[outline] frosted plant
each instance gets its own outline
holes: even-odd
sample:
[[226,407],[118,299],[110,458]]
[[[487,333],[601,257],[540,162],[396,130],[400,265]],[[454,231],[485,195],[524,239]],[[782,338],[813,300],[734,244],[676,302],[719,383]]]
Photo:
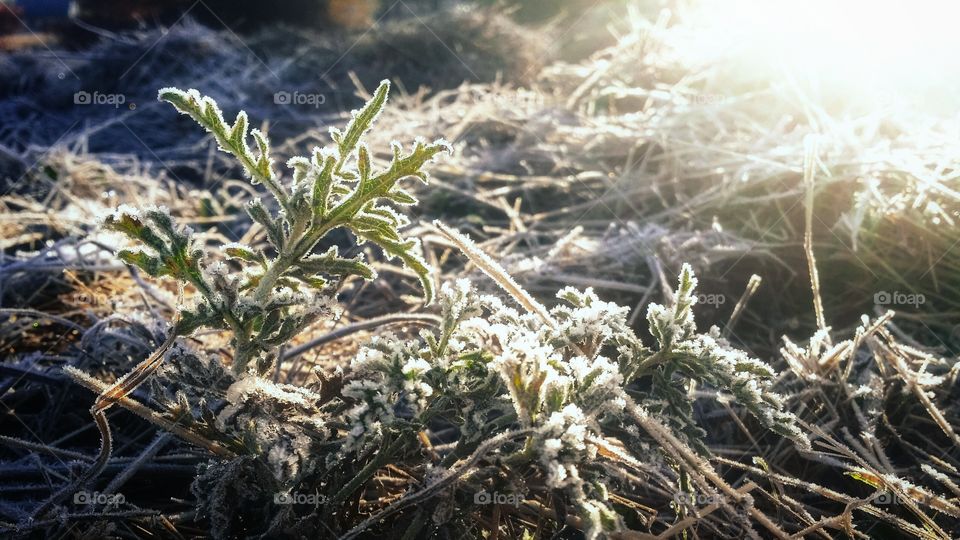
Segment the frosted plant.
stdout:
[[[628,325],[628,308],[601,300],[591,289],[564,288],[555,295],[560,304],[549,309],[526,292],[466,237],[438,223],[438,228],[517,303],[478,292],[467,279],[442,284],[437,301],[439,324],[414,335],[383,334],[362,346],[349,364],[321,377],[320,385],[291,386],[264,377],[279,347],[321,316],[336,316],[340,308],[333,299],[337,281],[353,274],[371,280],[374,270],[361,258],[343,258],[334,250],[314,255],[315,245],[330,231],[341,227],[379,246],[419,275],[428,301],[433,296],[429,270],[418,252],[418,242],[398,233],[407,220],[384,204],[413,204],[413,196],[396,185],[405,176],[425,177],[421,168],[447,145],[418,142],[408,155],[396,144],[391,165],[373,172],[369,152],[361,139],[387,98],[386,82],[343,132],[332,130],[333,146],[290,161],[291,182],[282,182],[270,162],[267,138],[254,129],[255,151],[247,146],[247,118],[242,112],[230,126],[212,101],[194,91],[162,90],[160,96],[209,130],[224,151],[235,155],[253,182],[265,185],[277,208],[256,199],[247,206],[248,215],[266,231],[269,249],[226,243],[217,253],[200,248],[191,230],[177,227],[165,210],[121,208],[104,223],[142,244],[119,255],[155,277],[168,277],[196,291],[194,306],[181,308],[166,343],[139,367],[102,394],[92,410],[105,439],[100,464],[109,456],[109,429],[103,411],[155,371],[170,348],[179,365],[170,385],[214,375],[216,367],[173,345],[175,338],[202,328],[225,329],[233,338],[234,360],[228,383],[210,384],[205,396],[193,390],[161,393],[168,411],[189,433],[200,434],[219,452],[199,472],[193,486],[199,516],[210,519],[213,537],[335,534],[348,540],[376,528],[386,537],[425,537],[428,527],[449,526],[467,532],[490,520],[479,494],[492,491],[523,501],[539,500],[557,509],[558,524],[573,520],[590,540],[628,528],[613,494],[628,489],[624,469],[643,470],[638,448],[654,448],[677,471],[681,488],[730,489],[701,457],[710,454],[692,408],[693,384],[722,389],[767,427],[805,446],[809,444],[771,386],[774,369],[727,344],[716,332],[698,333],[693,314],[696,281],[689,266],[682,268],[677,290],[667,304],[651,304],[646,321],[655,342],[647,346]],[[286,504],[283,499],[292,493],[315,495],[322,505]],[[403,478],[403,488],[391,492],[387,481],[385,471]],[[238,516],[256,515],[259,530]],[[400,512],[405,516],[394,523],[385,519]]]
[[[692,312],[694,279],[689,267],[684,267],[673,303],[651,306],[649,324],[659,347],[647,349],[626,323],[628,309],[599,299],[592,290],[563,289],[556,295],[563,303],[549,310],[528,297],[518,301],[530,310],[521,313],[494,296],[478,293],[466,279],[442,285],[439,296],[441,324],[411,340],[385,334],[358,351],[339,398],[326,406],[334,415],[326,425],[341,425],[331,441],[337,448],[335,457],[328,457],[325,465],[334,471],[350,462],[389,463],[422,474],[419,491],[415,489],[349,531],[344,538],[352,538],[391,513],[439,496],[462,503],[451,508],[442,503],[433,514],[434,523],[469,522],[473,512],[484,512],[484,506],[470,507],[472,495],[493,490],[520,498],[533,497],[545,490],[562,500],[575,513],[587,538],[598,538],[626,527],[609,494],[623,487],[622,478],[611,472],[610,463],[636,460],[614,442],[618,436],[638,446],[647,444],[632,412],[638,405],[665,418],[677,437],[706,454],[701,432],[689,430],[687,423],[696,426],[691,410],[682,409],[661,386],[684,388],[691,380],[725,389],[764,424],[806,446],[807,442],[768,385],[773,369],[715,338],[696,332]],[[423,452],[432,447],[420,436],[432,426],[456,426],[456,442],[428,465]],[[355,491],[376,472],[376,468],[350,465],[344,477],[356,480]],[[641,382],[652,389],[644,393],[632,390],[628,385]],[[494,276],[500,269],[490,260],[483,262]],[[447,478],[458,478],[451,488],[440,490]],[[680,392],[684,404],[692,400],[685,392]],[[679,460],[664,447],[665,458]],[[668,417],[678,412],[685,416],[675,421]],[[493,450],[489,441],[501,441]]]
[[264,456],[275,478],[281,481],[311,472],[315,462],[313,456],[318,450],[315,441],[323,439],[329,431],[322,416],[316,414],[314,405],[320,398],[307,389],[289,385],[282,385],[254,376],[247,376],[232,384],[225,394],[227,405],[218,415],[217,425],[223,433],[235,435],[250,453]]
[[[628,309],[599,299],[592,290],[562,289],[556,296],[565,303],[548,310],[525,293],[503,270],[460,233],[439,224],[439,228],[528,311],[522,314],[494,297],[477,294],[464,281],[444,285],[441,294],[442,322],[440,334],[426,332],[417,340],[390,347],[394,354],[407,350],[409,358],[423,359],[422,383],[429,384],[432,392],[422,400],[420,421],[424,426],[433,414],[460,427],[461,436],[451,456],[462,456],[509,425],[530,433],[522,443],[503,447],[497,463],[505,463],[525,478],[535,469],[545,487],[565,497],[576,508],[588,538],[595,538],[624,527],[607,496],[619,481],[603,465],[599,455],[619,454],[612,437],[632,437],[645,444],[636,425],[638,408],[664,419],[676,437],[706,456],[703,431],[696,423],[687,389],[694,382],[725,390],[763,424],[807,448],[809,442],[795,424],[795,418],[783,410],[782,398],[771,390],[773,368],[735,349],[715,335],[697,333],[693,315],[695,279],[689,265],[682,268],[678,288],[668,305],[651,304],[647,321],[657,347],[648,349],[627,325]],[[378,395],[377,403],[401,403],[403,391],[394,385],[393,393]],[[377,417],[395,429],[409,420],[387,414]],[[382,432],[362,431],[372,445],[383,441]],[[646,391],[631,390],[629,385],[641,382]],[[405,362],[397,357],[388,363],[398,367]],[[679,459],[664,448],[667,459]],[[625,450],[619,459],[631,459]]]
[[644,401],[652,412],[658,412],[692,446],[702,453],[707,453],[702,441],[705,434],[693,418],[692,401],[688,393],[691,383],[700,382],[731,393],[736,401],[747,408],[763,425],[806,446],[808,440],[795,423],[796,419],[791,413],[783,411],[782,397],[771,390],[772,380],[776,373],[770,366],[732,347],[713,328],[709,334],[697,334],[692,308],[696,301],[694,291],[697,282],[689,265],[683,264],[672,305],[651,304],[648,309],[647,318],[650,330],[660,347],[652,357],[640,363],[646,367],[656,361],[656,367],[651,370],[651,388]]
[[[375,169],[363,138],[387,101],[389,82],[383,81],[367,104],[353,113],[345,130],[331,129],[332,146],[314,149],[310,156],[289,159],[290,180],[282,180],[274,165],[267,136],[256,129],[248,130],[248,116],[241,110],[230,125],[214,101],[195,90],[161,89],[158,96],[211,132],[221,150],[236,157],[252,184],[263,184],[272,197],[272,205],[257,198],[245,205],[248,216],[266,232],[267,250],[230,242],[213,251],[200,244],[191,228],[178,226],[164,207],[138,209],[124,205],[103,220],[103,227],[123,234],[137,245],[118,251],[118,257],[154,277],[171,279],[196,291],[193,306],[181,306],[165,343],[132,371],[102,392],[91,409],[103,439],[100,454],[94,466],[75,484],[80,485],[100,473],[110,455],[111,435],[104,411],[134,390],[160,366],[177,337],[205,328],[229,331],[233,341],[233,371],[240,376],[250,369],[263,374],[275,363],[277,349],[322,316],[336,317],[340,308],[334,299],[337,284],[350,275],[372,280],[376,273],[361,257],[342,258],[335,247],[323,253],[313,252],[320,241],[334,229],[348,229],[360,243],[368,241],[380,247],[388,257],[398,259],[419,277],[427,304],[433,295],[429,269],[420,255],[419,241],[402,237],[399,232],[409,221],[389,206],[416,204],[415,197],[398,183],[411,175],[427,182],[423,166],[451,147],[441,139],[430,144],[418,139],[407,153],[397,141],[392,144],[393,159],[385,169]],[[256,394],[241,392],[230,399],[236,409]],[[294,458],[277,454],[275,461],[284,462]]]
[[[221,258],[213,258],[196,244],[192,229],[176,227],[165,209],[153,208],[140,211],[123,205],[103,222],[106,227],[125,234],[141,246],[120,251],[118,256],[155,277],[167,276],[194,287],[200,295],[195,306],[181,309],[173,334],[186,335],[201,327],[230,329],[235,347],[234,369],[242,373],[253,360],[261,373],[270,367],[276,347],[290,340],[319,316],[331,314],[337,307],[328,295],[330,281],[354,275],[373,280],[375,272],[361,257],[342,258],[335,247],[319,254],[313,252],[319,241],[335,229],[349,229],[360,242],[369,241],[380,247],[390,257],[397,257],[420,277],[427,303],[433,296],[428,267],[419,254],[419,240],[402,238],[399,230],[409,222],[388,205],[415,205],[414,196],[397,183],[410,175],[427,181],[423,166],[449,147],[444,141],[427,143],[418,139],[408,154],[397,141],[393,143],[393,160],[385,170],[373,170],[369,149],[362,140],[386,102],[390,83],[384,80],[364,108],[354,112],[346,130],[331,129],[332,146],[314,149],[310,157],[294,157],[286,163],[293,177],[284,183],[275,169],[266,136],[257,129],[248,130],[247,114],[241,110],[232,124],[228,124],[214,101],[195,90],[161,89],[158,97],[192,118],[213,135],[221,150],[235,156],[252,183],[266,186],[278,210],[256,198],[245,207],[249,217],[266,231],[268,251],[231,242],[220,246]],[[223,258],[236,262],[234,266],[223,263]],[[253,138],[255,150],[249,146],[248,139]]]

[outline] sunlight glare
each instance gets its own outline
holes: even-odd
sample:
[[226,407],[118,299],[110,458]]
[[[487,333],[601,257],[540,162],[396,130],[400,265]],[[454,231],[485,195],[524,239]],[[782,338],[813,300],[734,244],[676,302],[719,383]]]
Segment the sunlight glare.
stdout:
[[858,0],[810,0],[806,1],[768,0],[704,0],[683,16],[692,28],[685,54],[702,64],[732,63],[747,76],[764,78],[786,74],[845,95],[883,94],[904,99],[933,101],[947,98],[951,107],[955,106],[960,69],[960,2],[925,0],[905,2]]

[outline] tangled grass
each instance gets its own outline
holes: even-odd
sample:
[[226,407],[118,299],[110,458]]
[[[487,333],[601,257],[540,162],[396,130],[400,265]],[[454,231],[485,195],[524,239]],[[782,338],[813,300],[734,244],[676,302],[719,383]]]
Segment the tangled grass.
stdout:
[[[464,535],[471,537],[744,537],[956,537],[960,532],[956,415],[957,284],[955,125],[904,110],[859,113],[844,103],[825,105],[796,87],[734,85],[723,66],[690,66],[679,52],[683,22],[634,16],[618,27],[618,43],[582,60],[529,67],[530,73],[425,93],[396,93],[365,140],[373,150],[416,134],[453,140],[454,155],[431,166],[432,186],[410,190],[422,203],[409,209],[405,237],[420,238],[431,281],[448,283],[434,308],[423,306],[418,274],[385,263],[379,253],[338,234],[328,240],[350,256],[363,253],[377,280],[353,276],[336,283],[341,320],[321,318],[275,351],[253,379],[231,371],[235,342],[220,329],[194,333],[165,352],[165,366],[108,412],[115,446],[78,504],[76,480],[91,469],[98,441],[86,411],[94,397],[162,345],[184,293],[116,260],[116,239],[90,228],[94,217],[122,204],[167,206],[180,225],[191,225],[203,250],[232,242],[257,247],[269,244],[266,228],[243,216],[243,206],[260,194],[204,141],[176,145],[163,137],[160,108],[123,120],[156,151],[109,151],[94,126],[53,147],[42,137],[5,150],[9,194],[2,198],[3,260],[0,277],[3,404],[16,413],[5,418],[2,526],[8,533],[136,536],[140,533],[219,536]],[[759,358],[753,384],[676,358],[647,373],[624,368],[626,358],[657,354],[673,334],[684,337],[673,346],[697,358]],[[203,64],[213,81],[231,80],[260,64],[214,34],[198,33],[217,54],[235,55],[235,61]],[[290,123],[270,132],[279,157],[329,142],[323,129]],[[591,396],[586,379],[622,390],[623,405]],[[158,87],[191,80],[152,81],[146,67],[139,83]],[[391,156],[372,151],[371,168],[388,167]],[[14,118],[4,129],[23,134],[27,120]],[[309,110],[308,122],[331,122],[332,116]],[[344,78],[362,99],[376,94]],[[674,275],[688,276],[680,294],[674,290]],[[881,294],[914,299],[896,306]],[[484,403],[485,418],[469,415]]]

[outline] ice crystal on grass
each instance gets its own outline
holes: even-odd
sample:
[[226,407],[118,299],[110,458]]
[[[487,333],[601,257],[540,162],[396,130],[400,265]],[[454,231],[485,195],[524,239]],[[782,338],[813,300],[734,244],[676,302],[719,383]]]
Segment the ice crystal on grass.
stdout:
[[651,366],[651,386],[646,395],[649,410],[660,414],[683,440],[702,453],[708,453],[703,441],[706,434],[694,418],[692,401],[689,391],[693,383],[704,383],[731,393],[735,401],[744,407],[766,427],[791,439],[806,448],[809,444],[806,437],[796,425],[796,418],[784,409],[783,398],[772,390],[772,382],[776,372],[767,364],[735,348],[718,336],[697,333],[692,307],[696,302],[694,291],[697,282],[690,267],[684,263],[672,301],[669,305],[650,304],[647,316],[650,329],[659,347],[650,359],[643,362]]
[[[165,90],[160,95],[211,132],[222,150],[235,156],[253,182],[265,185],[277,207],[256,199],[246,206],[250,218],[264,229],[266,245],[223,244],[217,255],[201,248],[192,231],[178,227],[164,210],[121,208],[104,223],[142,244],[120,256],[156,277],[170,277],[196,290],[194,305],[182,309],[173,331],[180,336],[201,328],[226,329],[233,338],[234,369],[223,385],[210,384],[210,396],[166,392],[164,399],[189,428],[236,455],[206,465],[195,482],[199,513],[212,519],[215,537],[231,537],[241,525],[225,513],[231,492],[248,489],[241,497],[267,516],[257,534],[321,526],[352,539],[373,525],[391,528],[390,536],[419,537],[426,527],[489,522],[479,493],[489,490],[550,502],[561,524],[571,517],[588,539],[599,538],[627,528],[610,494],[624,485],[624,463],[631,469],[656,451],[679,471],[706,474],[700,456],[710,453],[690,395],[695,384],[724,391],[728,404],[750,412],[763,425],[805,446],[808,442],[772,388],[773,368],[726,343],[717,332],[698,333],[694,317],[696,279],[689,265],[682,266],[677,289],[666,304],[650,304],[646,319],[654,342],[646,345],[628,324],[628,308],[601,299],[592,289],[563,288],[556,294],[559,304],[549,309],[531,296],[466,236],[437,222],[436,227],[509,294],[509,299],[479,293],[467,279],[445,283],[439,288],[437,324],[401,337],[386,332],[362,345],[348,366],[320,376],[320,385],[291,386],[266,377],[279,349],[317,318],[339,316],[334,284],[349,276],[372,279],[375,273],[362,257],[342,257],[337,249],[313,253],[319,239],[336,228],[350,230],[359,241],[371,241],[419,275],[428,301],[434,291],[417,240],[399,236],[407,220],[386,204],[413,205],[415,198],[396,184],[407,176],[426,178],[421,168],[447,145],[417,141],[409,154],[396,143],[392,164],[376,172],[363,137],[385,103],[388,86],[383,84],[365,108],[355,112],[345,131],[331,130],[333,146],[288,161],[293,180],[283,182],[269,156],[269,144],[262,132],[250,132],[256,147],[249,147],[246,114],[227,124],[213,101],[195,91]],[[323,498],[322,508],[263,503],[266,494],[311,493]],[[392,524],[384,518],[433,499],[436,509]],[[384,472],[402,477],[405,487],[387,495],[389,481]],[[357,508],[367,508],[373,514],[358,520]],[[641,455],[625,448],[621,439],[642,450]]]
[[[460,436],[449,456],[463,456],[511,426],[531,431],[523,441],[501,447],[498,461],[526,478],[538,478],[543,487],[564,500],[578,514],[587,538],[598,538],[625,527],[607,495],[620,482],[603,463],[601,444],[607,456],[619,451],[609,442],[613,433],[642,437],[627,407],[638,396],[641,404],[667,417],[680,411],[691,426],[700,429],[691,410],[679,408],[678,403],[690,404],[685,392],[680,399],[660,388],[683,388],[693,380],[732,392],[735,401],[771,428],[805,443],[768,383],[773,369],[711,336],[697,333],[691,309],[694,279],[688,268],[672,304],[656,307],[651,311],[664,314],[651,322],[663,338],[658,349],[646,348],[626,323],[627,309],[599,299],[593,292],[566,288],[557,294],[565,303],[548,311],[553,324],[543,325],[538,314],[519,312],[496,297],[478,294],[466,280],[442,285],[438,299],[442,320],[436,329],[423,331],[418,339],[402,340],[389,334],[375,339],[357,354],[341,396],[347,408],[330,425],[341,423],[340,462],[386,451],[407,432],[412,435],[435,422],[458,426]],[[667,419],[678,437],[706,453],[702,431],[692,432],[686,424]],[[644,381],[655,390],[641,397],[627,385]],[[394,459],[411,459],[411,455],[399,452]]]
[[[374,484],[375,475],[386,467],[398,468],[420,480],[405,497],[434,497],[438,510],[432,514],[436,523],[454,523],[486,508],[470,492],[494,489],[522,498],[547,493],[576,516],[586,538],[601,538],[627,527],[609,494],[623,486],[614,464],[637,463],[632,451],[620,448],[617,437],[625,437],[639,448],[657,448],[659,433],[650,440],[632,413],[638,406],[662,419],[680,440],[706,454],[703,432],[691,410],[687,386],[693,382],[723,390],[732,396],[731,404],[745,408],[771,429],[805,443],[768,383],[774,370],[712,335],[697,333],[691,309],[694,279],[687,269],[672,303],[651,308],[651,333],[661,336],[654,348],[645,347],[626,322],[627,309],[599,299],[594,292],[565,288],[556,295],[563,303],[545,312],[552,324],[542,324],[542,314],[520,312],[496,296],[480,294],[467,280],[445,283],[438,291],[439,324],[407,339],[385,332],[359,349],[334,392],[280,384],[252,374],[237,379],[222,393],[226,405],[218,415],[210,435],[239,451],[233,465],[212,463],[196,482],[211,489],[198,505],[208,513],[221,506],[212,494],[232,489],[248,474],[249,481],[268,482],[271,493],[314,493],[322,496],[330,514]],[[274,510],[274,524],[326,519],[309,509],[292,506]],[[437,426],[455,427],[454,443],[439,452],[425,442]],[[444,482],[459,467],[468,469],[462,481],[451,485]],[[492,441],[503,440],[477,458],[470,457]],[[671,463],[680,457],[663,447],[663,459]],[[226,473],[221,481],[211,475],[216,469]],[[513,439],[503,437],[515,432],[524,434]]]

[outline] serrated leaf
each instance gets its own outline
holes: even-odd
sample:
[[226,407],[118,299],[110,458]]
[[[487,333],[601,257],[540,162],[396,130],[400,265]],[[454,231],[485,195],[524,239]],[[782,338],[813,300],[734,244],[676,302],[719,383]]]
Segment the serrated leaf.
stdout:
[[388,193],[388,197],[393,201],[398,204],[406,206],[418,204],[418,200],[406,190],[399,188],[395,188]]
[[[257,172],[264,178],[273,178],[272,163],[269,153],[269,143],[264,134],[257,129],[253,129],[251,133],[258,148],[259,153],[256,159],[255,166]],[[252,180],[258,180],[255,176]]]
[[195,101],[189,92],[185,92],[175,88],[161,88],[158,93],[158,100],[171,103],[179,112],[186,113],[190,110],[194,110],[197,107]]
[[208,97],[200,95],[198,91],[192,89],[186,92],[171,88],[164,88],[159,93],[159,100],[170,102],[177,110],[191,117],[213,135],[222,151],[232,154],[237,158],[250,178],[252,184],[264,183],[285,210],[288,204],[287,194],[277,180],[272,167],[272,161],[269,156],[269,145],[265,135],[255,128],[250,133],[254,138],[260,151],[258,156],[254,156],[247,145],[245,137],[248,121],[245,113],[241,111],[232,127],[228,126],[214,100]]
[[352,118],[339,142],[341,159],[345,160],[353,151],[363,135],[371,126],[382,109],[388,97],[390,85],[389,81],[385,80],[380,83],[371,100],[361,109],[352,113]]
[[369,151],[366,145],[361,143],[359,146],[357,164],[361,185],[369,179],[371,167],[371,160]]
[[356,233],[366,236],[368,240],[378,243],[382,240],[398,242],[401,241],[401,237],[392,222],[380,216],[368,214],[356,216],[350,226]]
[[170,235],[174,234],[174,228],[172,219],[169,214],[163,211],[155,209],[145,210],[144,214],[163,232],[169,236]]
[[332,155],[325,157],[318,152],[314,156],[314,167],[320,167],[314,182],[313,191],[313,202],[314,210],[318,217],[322,218],[326,215],[329,208],[331,191],[333,184],[333,170],[336,164],[336,157]]
[[139,232],[138,239],[145,244],[159,253],[164,254],[167,250],[166,242],[161,239],[151,227],[143,227]]
[[423,258],[413,252],[418,248],[419,242],[415,240],[409,240],[405,242],[396,242],[380,238],[375,240],[371,238],[370,240],[376,242],[389,256],[399,258],[403,263],[405,267],[416,273],[421,283],[424,293],[425,304],[430,304],[434,296],[434,289],[431,274],[431,269]]
[[128,264],[136,266],[144,271],[149,275],[155,277],[159,277],[172,274],[172,270],[168,267],[164,265],[160,258],[152,256],[140,250],[131,250],[123,249],[116,254],[121,260]]
[[304,324],[303,318],[299,317],[287,317],[282,320],[280,327],[272,336],[260,335],[259,340],[268,345],[275,347],[281,345],[290,340],[293,336],[297,334]]
[[284,242],[284,237],[281,229],[278,223],[272,218],[260,200],[253,200],[247,204],[245,208],[249,216],[256,222],[263,226],[267,233],[269,240],[278,250],[283,248]]
[[138,217],[125,212],[119,212],[104,219],[104,227],[108,229],[120,232],[134,239],[139,239],[144,228],[146,227]]
[[214,310],[205,301],[201,301],[194,309],[181,308],[179,312],[179,319],[176,325],[176,332],[180,335],[187,335],[200,328],[205,327],[221,328],[225,327],[222,317]]
[[361,255],[356,258],[342,258],[337,256],[337,252],[335,248],[322,255],[312,255],[297,263],[296,267],[303,271],[304,275],[313,275],[322,274],[340,276],[357,275],[371,281],[376,275],[373,269],[364,262]]
[[247,246],[235,243],[223,245],[222,248],[225,254],[230,258],[238,259],[257,264],[262,266],[266,266],[266,259],[263,254],[260,253]]
[[248,118],[244,111],[240,111],[237,116],[235,121],[228,135],[228,138],[235,147],[240,147],[246,144],[245,142],[247,134]]
[[270,335],[280,327],[281,315],[281,310],[276,309],[268,312],[262,319],[259,334],[262,338]]
[[327,287],[328,281],[321,276],[313,275],[309,275],[295,271],[291,273],[292,277],[296,278],[315,290],[321,290]]

